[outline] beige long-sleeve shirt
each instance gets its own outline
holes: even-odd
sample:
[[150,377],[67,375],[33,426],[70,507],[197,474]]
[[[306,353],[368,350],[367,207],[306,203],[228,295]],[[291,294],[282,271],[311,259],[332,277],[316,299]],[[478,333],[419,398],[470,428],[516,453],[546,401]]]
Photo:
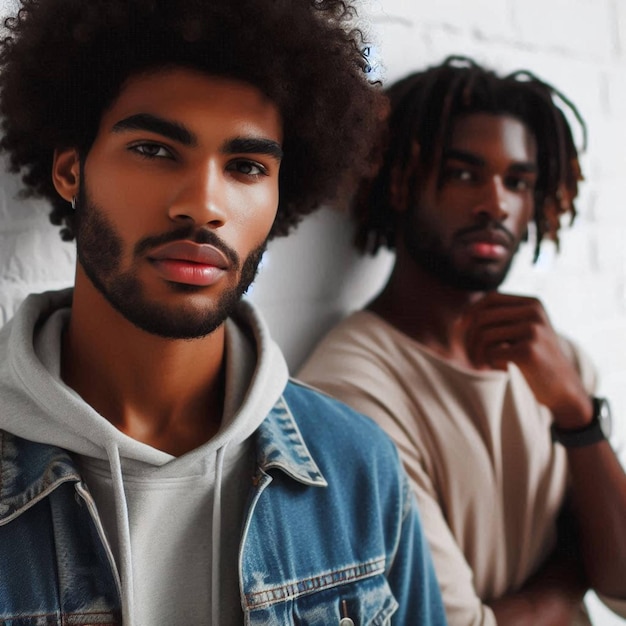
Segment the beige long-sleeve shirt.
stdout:
[[[567,477],[566,451],[552,443],[550,433],[551,415],[546,407],[539,405],[520,371],[512,364],[507,371],[477,371],[455,366],[414,341],[371,312],[361,311],[347,318],[324,339],[298,374],[302,379],[340,399],[377,421],[396,442],[414,488],[451,626],[495,625],[494,613],[483,603],[518,590],[548,557],[556,542],[556,520],[565,496]],[[590,364],[572,344],[563,340],[563,350],[570,356],[590,393],[595,385],[595,374]],[[582,613],[580,624],[587,621]]]

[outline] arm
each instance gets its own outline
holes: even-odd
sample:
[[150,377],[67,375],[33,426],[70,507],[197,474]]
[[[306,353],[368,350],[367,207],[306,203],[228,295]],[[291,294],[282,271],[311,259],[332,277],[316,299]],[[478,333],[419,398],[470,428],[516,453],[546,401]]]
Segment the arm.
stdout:
[[581,603],[588,586],[585,582],[579,556],[569,551],[564,547],[571,544],[566,535],[559,533],[559,544],[541,568],[517,591],[508,593],[492,601],[482,601],[474,586],[474,575],[444,518],[438,503],[421,489],[417,487],[419,511],[423,521],[424,529],[429,541],[447,615],[451,626],[559,626],[570,626],[581,609]]
[[[476,365],[505,370],[510,361],[521,370],[538,401],[551,410],[555,425],[565,429],[578,429],[590,423],[593,411],[591,401],[574,366],[562,351],[558,336],[554,331],[540,302],[531,298],[492,293],[470,308],[467,315],[467,353]],[[602,594],[626,599],[626,475],[608,442],[604,441],[582,448],[567,450],[572,486],[573,505],[579,528],[581,548],[587,574],[592,587]]]
[[[474,572],[456,536],[466,534],[462,527],[455,534],[446,515],[446,501],[432,477],[438,472],[427,458],[427,449],[435,459],[440,459],[436,441],[429,436],[430,413],[438,409],[430,403],[423,407],[420,400],[416,404],[404,392],[402,372],[411,372],[411,385],[421,388],[420,395],[429,396],[427,385],[409,365],[402,365],[402,356],[383,340],[384,352],[370,349],[370,337],[377,332],[376,327],[367,329],[367,341],[357,332],[347,338],[340,336],[323,343],[315,358],[307,364],[302,372],[307,381],[324,389],[375,420],[395,440],[416,497],[422,529],[430,549],[448,621],[451,626],[496,626],[494,612],[481,598],[487,588],[495,588],[498,595],[508,588],[511,577],[518,581],[531,573],[530,566],[514,565],[515,573],[505,574],[502,559],[508,558],[499,549],[500,541],[506,541],[499,533],[490,509],[494,498],[478,501],[466,524],[466,530],[477,529],[478,543],[471,541],[468,550],[479,554],[480,572]],[[534,606],[522,601],[522,596],[508,595],[499,599],[498,610],[508,610],[506,617],[534,618]],[[467,477],[463,470],[452,470],[447,466],[440,471],[451,470],[446,479],[452,489],[463,484]],[[570,588],[566,579],[560,587],[557,579],[546,594],[546,601],[554,594],[568,595]],[[542,547],[547,540],[545,527],[540,533]],[[533,557],[532,568],[542,556]],[[541,549],[535,542],[532,554]],[[490,482],[483,485],[488,491]],[[506,603],[511,600],[511,609]]]
[[580,612],[583,599],[587,586],[580,557],[577,550],[577,536],[573,528],[573,517],[566,511],[561,515],[559,533],[559,544],[545,564],[541,568],[519,591],[490,603],[498,623],[510,626],[571,626]]
[[569,567],[566,561],[555,555],[545,565],[521,590],[489,603],[498,624],[509,626],[570,626],[579,612],[586,588],[579,573]]
[[397,626],[429,625],[438,626],[445,626],[447,622],[441,596],[428,546],[421,525],[415,501],[412,495],[405,474],[400,470],[403,486],[402,525],[398,543],[387,577],[394,596],[400,605],[391,622]]
[[622,468],[608,442],[604,441],[587,447],[568,450],[568,457],[573,486],[572,495],[581,534],[583,555],[589,578],[595,590],[610,597],[626,599],[626,477]]

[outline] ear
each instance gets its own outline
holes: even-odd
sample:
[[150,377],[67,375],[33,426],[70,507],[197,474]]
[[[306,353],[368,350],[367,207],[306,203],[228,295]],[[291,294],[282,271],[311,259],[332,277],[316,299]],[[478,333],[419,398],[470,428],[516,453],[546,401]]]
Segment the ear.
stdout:
[[69,148],[62,150],[55,150],[53,158],[52,175],[53,183],[59,195],[70,203],[74,197],[78,195],[80,183],[80,161],[78,151],[74,148]]

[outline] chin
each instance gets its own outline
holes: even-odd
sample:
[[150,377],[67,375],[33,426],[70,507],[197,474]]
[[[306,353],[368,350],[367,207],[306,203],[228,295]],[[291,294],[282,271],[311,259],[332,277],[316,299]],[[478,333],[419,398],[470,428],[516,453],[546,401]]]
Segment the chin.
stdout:
[[465,291],[493,291],[499,288],[507,274],[498,273],[493,275],[489,274],[488,275],[482,274],[478,275],[474,274],[461,276],[457,276],[457,286]]

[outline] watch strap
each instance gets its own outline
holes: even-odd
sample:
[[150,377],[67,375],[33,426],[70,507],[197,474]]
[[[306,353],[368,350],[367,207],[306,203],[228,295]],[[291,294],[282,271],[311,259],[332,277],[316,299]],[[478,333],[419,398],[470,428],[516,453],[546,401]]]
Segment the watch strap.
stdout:
[[557,442],[568,448],[574,448],[588,446],[607,439],[600,422],[600,414],[603,409],[603,404],[607,402],[602,398],[592,397],[593,405],[593,414],[592,421],[584,427],[576,429],[566,429],[560,428],[553,423],[551,426],[551,433],[553,442]]

